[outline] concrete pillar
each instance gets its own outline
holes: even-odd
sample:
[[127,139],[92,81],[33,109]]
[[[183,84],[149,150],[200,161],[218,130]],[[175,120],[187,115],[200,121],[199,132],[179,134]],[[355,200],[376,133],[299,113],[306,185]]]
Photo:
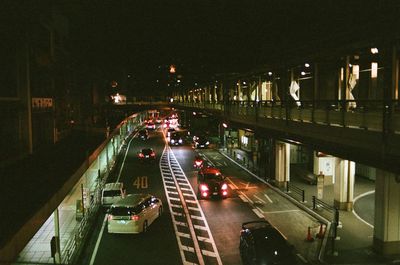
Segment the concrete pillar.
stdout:
[[380,254],[385,255],[400,254],[400,188],[399,177],[392,173],[377,169],[377,178],[375,184],[375,212],[374,225],[373,248]]
[[351,161],[338,158],[336,158],[335,169],[334,194],[334,206],[341,210],[345,210],[350,211],[353,209],[354,187],[355,173],[355,163]]
[[280,142],[276,142],[275,151],[275,179],[277,186],[283,187],[285,185],[286,181],[289,181],[290,163],[290,145],[286,143]]

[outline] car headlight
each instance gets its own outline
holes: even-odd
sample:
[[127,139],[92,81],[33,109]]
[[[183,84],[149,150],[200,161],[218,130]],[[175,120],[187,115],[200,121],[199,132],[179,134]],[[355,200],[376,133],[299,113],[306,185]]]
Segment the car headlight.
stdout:
[[209,145],[209,141],[208,141],[204,144]]
[[182,143],[182,139],[179,139],[179,143]]
[[171,143],[174,143],[176,141],[173,139],[171,139]]

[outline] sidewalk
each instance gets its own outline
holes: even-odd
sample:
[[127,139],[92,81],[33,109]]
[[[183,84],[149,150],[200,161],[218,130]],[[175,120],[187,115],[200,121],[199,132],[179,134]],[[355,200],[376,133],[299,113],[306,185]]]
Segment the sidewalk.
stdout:
[[[338,231],[338,236],[335,240],[329,239],[323,260],[327,264],[391,264],[400,264],[399,257],[381,257],[372,250],[373,228],[369,226],[357,218],[353,212],[343,211],[339,211],[339,215],[340,225]],[[220,149],[220,152],[229,157],[242,167],[256,175],[258,173],[252,162],[252,160],[248,153],[239,149],[233,149],[229,151]],[[317,190],[315,185],[311,185],[301,180],[291,179],[290,184],[305,191],[305,205],[308,209],[312,210],[312,196],[317,196]],[[361,178],[356,178],[354,193],[355,197],[364,193],[375,189],[375,183]],[[334,194],[333,185],[324,186],[324,196],[323,201],[333,206]],[[334,248],[332,252],[332,241],[334,244]],[[298,227],[291,227],[291,229],[298,229]],[[318,211],[313,212],[319,215]],[[286,193],[283,189],[280,190]]]

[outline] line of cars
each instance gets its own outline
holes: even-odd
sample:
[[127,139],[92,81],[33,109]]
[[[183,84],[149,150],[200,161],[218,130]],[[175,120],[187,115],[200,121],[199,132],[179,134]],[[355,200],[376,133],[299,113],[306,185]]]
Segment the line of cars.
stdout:
[[[243,265],[266,265],[270,264],[293,265],[299,264],[299,260],[292,245],[290,245],[283,234],[266,220],[259,220],[255,221],[244,222],[240,231],[239,250]],[[194,159],[193,168],[198,169],[197,176],[197,197],[200,199],[205,199],[217,197],[224,199],[229,196],[226,178],[219,169],[211,166],[198,154]]]

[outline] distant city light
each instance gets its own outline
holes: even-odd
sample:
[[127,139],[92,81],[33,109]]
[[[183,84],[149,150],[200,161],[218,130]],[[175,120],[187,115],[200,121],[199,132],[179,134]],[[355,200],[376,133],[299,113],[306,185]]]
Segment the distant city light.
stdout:
[[301,74],[302,76],[306,75],[306,72],[302,71]]
[[267,75],[272,76],[273,73],[271,71],[267,73],[269,74]]
[[171,73],[175,73],[176,71],[176,69],[174,65],[170,65],[170,69],[169,72]]
[[306,68],[310,67],[310,64],[309,63],[305,63],[305,67],[308,67]]

